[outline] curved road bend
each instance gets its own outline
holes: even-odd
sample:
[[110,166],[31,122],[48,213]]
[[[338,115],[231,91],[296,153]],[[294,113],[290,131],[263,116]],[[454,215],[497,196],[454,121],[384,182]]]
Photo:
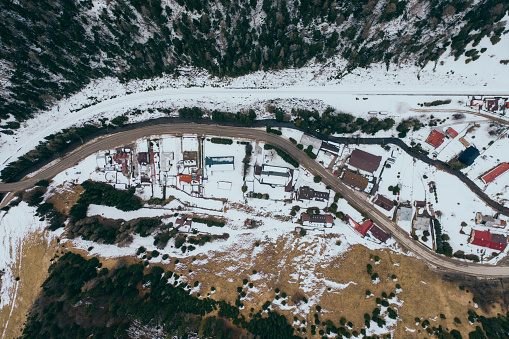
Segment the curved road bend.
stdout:
[[430,264],[451,271],[475,276],[490,277],[509,277],[509,267],[499,266],[490,266],[472,263],[461,262],[436,254],[421,244],[412,240],[407,233],[400,229],[396,224],[375,208],[359,193],[350,189],[324,168],[296,147],[289,141],[273,134],[269,134],[264,131],[249,128],[233,127],[226,128],[222,126],[190,124],[174,124],[149,126],[133,130],[112,134],[93,140],[60,159],[52,166],[41,171],[31,178],[13,183],[0,183],[0,191],[18,191],[32,187],[38,181],[42,179],[49,179],[68,168],[76,164],[84,158],[101,150],[113,148],[133,142],[138,139],[152,135],[159,135],[163,134],[174,135],[190,134],[204,136],[209,135],[262,141],[280,148],[292,156],[313,175],[320,175],[326,185],[330,185],[332,189],[339,193],[352,205],[360,210],[365,211],[370,219],[380,227],[393,236],[402,246],[411,251]]

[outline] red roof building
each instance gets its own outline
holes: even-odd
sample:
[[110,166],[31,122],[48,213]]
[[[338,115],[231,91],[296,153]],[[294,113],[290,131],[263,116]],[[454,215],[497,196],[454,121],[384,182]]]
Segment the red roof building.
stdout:
[[504,173],[508,170],[509,170],[509,164],[507,163],[502,163],[494,169],[486,174],[481,178],[484,183],[486,184],[490,183],[496,179],[496,178]]
[[358,232],[363,236],[365,236],[368,231],[372,228],[373,224],[373,222],[369,220],[367,220],[362,224],[355,228],[357,232]]
[[482,107],[484,105],[484,101],[481,99],[472,99],[470,103],[470,106],[473,107]]
[[372,228],[373,224],[373,222],[369,220],[368,220],[361,224],[359,224],[348,215],[347,214],[347,218],[348,218],[352,221],[354,225],[354,229],[360,234],[364,237],[368,231]]
[[458,136],[458,132],[453,129],[452,127],[449,127],[446,132],[451,138],[456,138],[454,137]]
[[437,148],[444,142],[446,136],[442,133],[436,130],[433,130],[430,134],[426,140],[427,143]]
[[114,154],[113,155],[113,159],[116,163],[121,164],[121,168],[123,173],[127,173],[130,154],[125,152],[118,152]]
[[506,248],[507,244],[507,238],[504,236],[496,234],[492,234],[488,231],[484,231],[472,230],[471,238],[471,244],[496,250],[502,251]]

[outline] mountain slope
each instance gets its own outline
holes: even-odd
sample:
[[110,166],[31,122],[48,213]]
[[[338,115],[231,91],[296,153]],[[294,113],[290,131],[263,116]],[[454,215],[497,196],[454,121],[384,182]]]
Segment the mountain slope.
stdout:
[[429,0],[425,1],[369,0],[340,1],[319,0],[273,1],[268,0],[232,1],[162,0],[99,1],[57,0],[6,2],[0,2],[0,57],[2,85],[0,89],[0,119],[7,119],[10,115],[21,121],[59,99],[80,90],[92,79],[115,75],[123,80],[152,77],[167,73],[178,74],[178,68],[184,65],[200,67],[217,76],[237,76],[259,70],[299,68],[312,62],[325,62],[335,56],[341,56],[348,61],[348,66],[340,71],[343,75],[358,67],[366,67],[373,63],[395,63],[414,64],[422,67],[431,61],[436,62],[449,46],[456,59],[463,54],[475,61],[484,50],[471,49],[465,52],[466,46],[473,41],[474,48],[484,36],[490,36],[492,43],[498,43],[501,35],[507,32],[503,19],[509,8],[509,4],[503,0],[462,1]]

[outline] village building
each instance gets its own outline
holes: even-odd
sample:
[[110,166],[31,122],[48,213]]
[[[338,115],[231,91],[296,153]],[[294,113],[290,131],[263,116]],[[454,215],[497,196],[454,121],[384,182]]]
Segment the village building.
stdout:
[[425,208],[426,206],[426,202],[424,201],[414,201],[414,206],[418,208]]
[[260,169],[255,169],[255,173],[259,173],[259,183],[269,185],[273,187],[282,186],[286,186],[292,183],[293,175],[293,170],[289,169],[290,168],[269,165],[263,164]]
[[383,243],[387,243],[386,242],[390,237],[390,236],[378,227],[375,225],[373,225],[370,230],[370,232],[375,238],[379,240]]
[[339,152],[339,148],[333,144],[325,141],[323,141],[321,145],[320,149],[334,154],[338,154]]
[[391,200],[382,195],[378,194],[373,202],[375,204],[388,211],[392,210],[392,209],[394,206],[394,202]]
[[315,199],[321,201],[328,201],[329,199],[330,193],[328,192],[323,192],[317,191],[312,188],[308,186],[302,186],[301,188],[300,186],[297,196],[297,200],[310,200]]
[[334,220],[333,216],[329,215],[319,215],[321,214],[310,215],[306,213],[301,214],[301,219],[304,226],[317,227],[321,226],[326,227],[332,227],[333,225]]
[[193,220],[182,217],[178,217],[175,222],[175,228],[180,229],[178,228],[185,227],[191,227],[192,223],[192,221]]
[[143,174],[140,178],[141,184],[144,185],[150,185],[151,183],[151,181],[149,177],[144,175]]
[[354,230],[355,230],[363,237],[365,236],[368,231],[372,228],[373,224],[374,223],[370,220],[369,219],[365,221],[361,224],[358,223],[352,218],[348,215],[345,216],[354,224]]
[[193,167],[197,166],[198,152],[196,151],[184,151],[183,154],[183,162],[184,166],[189,167]]
[[462,137],[458,140],[467,148],[470,147],[470,143],[467,141],[466,141],[464,137]]
[[444,134],[439,131],[435,129],[431,132],[426,140],[426,142],[436,148],[438,148],[444,141],[446,137],[445,134]]
[[497,111],[499,108],[499,104],[498,102],[499,100],[495,98],[488,98],[490,99],[485,99],[486,109],[489,111]]
[[429,230],[430,226],[430,218],[425,216],[417,216],[413,224],[413,228],[416,230],[422,231],[426,231]]
[[452,138],[454,138],[458,136],[458,132],[456,131],[451,127],[450,127],[446,130],[446,134]]
[[483,106],[484,104],[484,100],[482,99],[476,99],[475,97],[471,99],[469,103],[470,105],[470,107],[477,107],[479,108]]
[[407,207],[403,206],[401,208],[400,206],[396,213],[396,220],[407,221],[411,221],[413,215],[413,211],[411,207]]
[[370,220],[367,220],[361,224],[357,224],[354,228],[356,231],[364,237],[368,231],[372,228],[373,224],[374,223]]
[[368,178],[365,177],[359,174],[354,173],[349,171],[345,171],[345,172],[342,179],[344,183],[351,186],[363,191],[367,188],[369,182]]
[[468,241],[471,244],[496,250],[502,251],[506,248],[507,244],[507,237],[502,235],[489,233],[491,231],[481,231],[473,229],[469,238]]
[[505,228],[507,224],[505,220],[503,220],[487,215],[483,215],[482,213],[478,212],[477,211],[475,220],[476,224],[480,224],[484,225],[488,227],[503,228]]
[[149,154],[148,152],[139,152],[137,155],[138,163],[141,165],[145,166],[149,164],[150,163]]
[[468,166],[472,165],[475,160],[480,154],[479,150],[476,148],[472,146],[470,146],[459,155],[458,160],[460,162]]
[[101,152],[96,155],[96,159],[97,167],[103,169],[107,166],[106,154]]
[[486,184],[493,182],[496,178],[503,174],[508,170],[509,170],[509,163],[502,163],[492,170],[481,177],[482,181]]
[[355,149],[352,153],[349,160],[349,165],[364,171],[371,173],[375,172],[379,167],[382,157],[374,155],[359,149]]
[[205,160],[205,165],[208,170],[213,171],[230,171],[234,170],[234,157],[232,156],[224,156],[220,157],[206,157]]

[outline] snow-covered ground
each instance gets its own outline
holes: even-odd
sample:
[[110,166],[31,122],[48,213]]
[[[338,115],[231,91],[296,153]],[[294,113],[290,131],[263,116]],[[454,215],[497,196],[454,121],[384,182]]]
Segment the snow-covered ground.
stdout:
[[[463,56],[456,63],[452,57],[442,57],[437,64],[430,63],[421,69],[415,66],[393,65],[387,70],[385,65],[374,65],[367,69],[358,69],[340,79],[336,79],[345,60],[332,60],[326,64],[317,64],[299,69],[255,73],[232,79],[211,78],[206,72],[196,69],[182,69],[180,77],[167,76],[144,80],[136,80],[123,84],[113,77],[94,81],[79,93],[60,101],[51,109],[23,123],[13,136],[3,135],[0,142],[0,168],[32,149],[48,135],[77,124],[104,118],[110,118],[139,109],[142,114],[130,115],[130,122],[139,121],[167,115],[158,111],[158,108],[176,109],[185,106],[198,106],[210,109],[220,109],[234,112],[251,107],[258,111],[260,117],[266,115],[265,106],[270,102],[288,110],[295,107],[323,109],[328,106],[357,115],[363,115],[372,110],[389,112],[389,116],[411,116],[408,110],[420,103],[439,98],[444,100],[443,93],[453,100],[451,106],[463,107],[466,95],[481,94],[492,95],[508,93],[508,83],[500,74],[506,73],[509,66],[498,63],[507,55],[509,35],[504,35],[499,43],[490,47],[488,53],[481,54],[478,60],[465,65]],[[482,47],[491,43],[486,37],[478,46]],[[432,96],[406,96],[405,94],[420,94]]]
[[[289,112],[293,107],[322,110],[328,106],[368,119],[370,111],[384,111],[398,123],[403,119],[414,117],[428,124],[432,114],[411,111],[422,103],[440,99],[451,99],[451,103],[439,108],[464,110],[468,94],[508,95],[509,83],[501,74],[507,74],[509,66],[498,63],[509,53],[509,36],[505,34],[497,45],[491,47],[487,37],[476,48],[489,47],[488,52],[480,55],[478,60],[466,64],[464,55],[455,63],[452,57],[443,57],[437,64],[431,63],[422,69],[413,66],[393,65],[387,70],[385,65],[374,65],[368,69],[358,69],[341,78],[337,78],[344,64],[342,60],[296,69],[255,73],[233,79],[217,79],[198,69],[183,69],[181,77],[164,76],[160,78],[133,81],[123,84],[112,78],[101,79],[93,82],[79,93],[59,102],[51,109],[27,121],[11,136],[2,134],[0,141],[0,169],[35,147],[48,135],[72,126],[127,114],[131,123],[168,115],[157,109],[172,109],[174,116],[179,107],[196,106],[233,112],[250,108],[255,109],[259,118],[273,117],[265,109],[268,104],[280,107]],[[269,193],[271,200],[245,198],[242,192],[242,160],[245,146],[235,143],[231,145],[217,145],[204,141],[204,156],[235,156],[234,171],[211,171],[204,185],[204,197],[225,198],[229,202],[199,198],[175,188],[168,188],[167,195],[176,198],[161,208],[146,207],[136,212],[123,212],[111,207],[92,205],[87,214],[128,220],[140,217],[165,217],[173,222],[176,210],[224,218],[228,222],[224,228],[208,227],[204,224],[193,223],[198,232],[216,234],[229,233],[228,240],[216,240],[194,249],[193,255],[227,251],[231,247],[251,248],[256,240],[272,241],[285,236],[297,226],[295,219],[286,221],[281,218],[289,215],[292,206],[299,205],[302,213],[308,207],[324,208],[332,203],[333,191],[329,201],[284,202],[285,194],[266,185],[257,185],[258,193]],[[441,212],[440,220],[453,248],[482,256],[483,248],[466,243],[471,229],[489,229],[474,223],[475,212],[491,215],[495,212],[477,198],[468,188],[453,176],[417,161],[393,146],[388,152],[379,146],[358,146],[364,150],[383,157],[382,165],[390,155],[396,162],[383,170],[379,192],[390,199],[430,202],[433,210]],[[506,131],[495,135],[488,133],[496,128],[482,118],[469,115],[460,120],[453,120],[448,112],[436,112],[432,118],[441,120],[437,127],[445,130],[451,126],[460,134],[455,139],[447,139],[437,150],[424,142],[431,130],[429,126],[408,134],[404,141],[408,144],[414,141],[442,161],[450,160],[465,148],[458,140],[462,137],[481,151],[481,156],[473,165],[463,171],[492,197],[503,203],[509,199],[507,173],[486,187],[477,177],[505,160],[509,141]],[[17,286],[11,268],[21,256],[21,244],[29,233],[42,230],[47,225],[34,216],[36,210],[22,203],[9,211],[0,213],[0,269],[5,269],[0,297],[0,307],[7,305],[16,294]],[[329,249],[314,256],[317,265],[324,259],[342,255],[355,243],[374,249],[388,247],[397,252],[398,246],[390,239],[386,245],[377,244],[368,234],[364,239],[347,224],[336,218],[332,228],[308,229],[308,236],[301,238],[293,245],[320,240]],[[102,245],[79,239],[71,240],[75,246],[105,257],[132,256],[141,245],[150,250],[155,249],[152,237],[135,236],[130,246]],[[62,184],[79,183],[85,180],[109,181],[106,173],[95,171],[98,166],[97,156],[93,155],[55,177],[51,189]],[[263,144],[254,144],[251,165],[268,161],[279,166],[289,166],[262,148]],[[297,188],[306,185],[325,192],[324,184],[315,184],[311,175],[300,167],[295,184]],[[363,220],[361,213],[341,199],[337,208],[357,221]],[[303,289],[314,289],[320,278],[300,271]],[[136,191],[146,200],[163,193],[145,187]],[[174,257],[186,256],[170,242],[164,251]],[[249,230],[243,225],[248,218],[261,221],[260,226]],[[327,167],[332,158],[320,151],[317,161]],[[300,140],[303,133],[284,129],[284,136]],[[387,188],[401,183],[401,193],[396,197]],[[395,129],[385,132],[381,131],[375,136],[397,136]],[[338,234],[340,238],[328,239],[313,234]],[[437,198],[428,189],[432,180],[436,184]],[[401,226],[410,233],[412,223],[402,221]],[[249,208],[238,209],[232,204],[246,202]],[[493,233],[508,235],[508,230],[492,229]],[[345,288],[329,282],[324,285],[336,289]],[[339,161],[351,152],[342,150]],[[500,255],[489,262],[494,263],[504,255]],[[162,261],[161,255],[151,261]],[[251,167],[247,177],[254,175]],[[385,213],[391,217],[393,210]]]

